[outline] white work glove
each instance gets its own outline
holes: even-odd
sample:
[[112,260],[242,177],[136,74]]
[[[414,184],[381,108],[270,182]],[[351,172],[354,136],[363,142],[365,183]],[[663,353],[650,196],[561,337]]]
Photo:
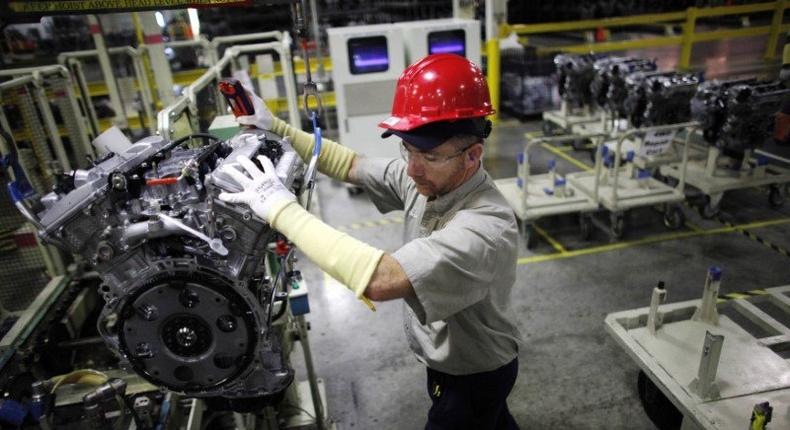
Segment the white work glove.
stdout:
[[231,203],[243,203],[249,206],[254,213],[267,222],[271,224],[272,211],[276,208],[283,208],[287,202],[297,201],[295,195],[289,191],[276,175],[274,166],[270,159],[264,156],[257,156],[264,171],[259,170],[248,157],[240,156],[236,160],[248,173],[249,177],[235,168],[228,166],[222,169],[228,174],[242,187],[243,191],[236,193],[221,192],[218,199]]
[[261,98],[252,91],[244,87],[249,96],[253,106],[254,114],[250,115],[236,117],[237,122],[242,125],[247,125],[255,127],[262,130],[271,130],[273,123],[274,117]]

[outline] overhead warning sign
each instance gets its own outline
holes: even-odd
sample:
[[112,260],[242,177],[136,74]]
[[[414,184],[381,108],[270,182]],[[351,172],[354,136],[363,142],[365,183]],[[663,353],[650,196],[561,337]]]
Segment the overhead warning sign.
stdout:
[[2,21],[16,21],[33,16],[69,14],[114,13],[118,12],[183,8],[191,8],[231,6],[248,6],[252,4],[252,0],[62,0],[58,1],[36,0],[13,0],[0,3],[0,13],[3,17]]

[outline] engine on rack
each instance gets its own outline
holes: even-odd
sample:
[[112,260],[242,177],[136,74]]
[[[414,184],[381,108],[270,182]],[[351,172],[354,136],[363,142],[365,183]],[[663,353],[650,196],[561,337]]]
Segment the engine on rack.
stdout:
[[790,95],[790,89],[785,88],[780,81],[762,83],[734,85],[727,92],[726,118],[721,129],[721,135],[717,145],[723,149],[740,152],[760,146],[770,137],[774,127],[776,113],[780,110],[783,99]]
[[690,117],[690,101],[696,92],[698,86],[702,81],[700,74],[671,72],[640,72],[629,75],[626,79],[628,94],[624,102],[625,111],[628,112],[628,119],[634,127],[674,124],[689,121]]
[[284,357],[279,338],[271,326],[275,298],[267,281],[266,248],[275,238],[272,228],[245,207],[226,203],[216,198],[220,191],[240,191],[238,186],[220,167],[237,168],[236,157],[265,155],[274,161],[277,174],[290,189],[299,188],[303,163],[285,140],[267,131],[244,132],[227,141],[213,141],[200,147],[186,147],[187,139],[168,141],[158,136],[148,137],[102,158],[89,169],[70,172],[53,192],[42,198],[43,209],[36,216],[42,238],[68,252],[78,254],[92,264],[103,280],[100,291],[105,303],[97,328],[107,344],[119,357],[121,364],[158,386],[191,396],[234,402],[274,401],[293,380],[293,371]]
[[714,80],[702,83],[698,88],[696,93],[691,102],[691,115],[693,120],[699,122],[705,141],[711,144],[715,144],[719,139],[721,134],[721,130],[727,117],[727,93],[730,88],[739,85],[751,85],[757,83],[757,79],[737,79],[724,81],[720,80]]
[[593,67],[594,63],[604,57],[599,54],[586,54],[582,55],[570,54],[559,54],[555,56],[554,61],[558,75],[558,87],[561,98],[572,107],[576,108],[584,106],[591,106],[593,99],[590,89],[591,84],[595,75]]
[[640,72],[651,72],[656,70],[656,64],[654,60],[629,57],[610,57],[612,58],[599,60],[594,64],[595,74],[591,87],[594,99],[598,105],[611,111],[619,118],[623,118],[627,115],[623,103],[628,93],[625,81],[626,77],[633,73]]

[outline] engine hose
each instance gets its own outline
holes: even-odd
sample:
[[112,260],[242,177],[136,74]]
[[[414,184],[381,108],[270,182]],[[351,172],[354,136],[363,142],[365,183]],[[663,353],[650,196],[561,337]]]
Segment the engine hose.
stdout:
[[67,374],[55,376],[49,380],[54,384],[50,392],[53,393],[62,385],[75,384],[82,384],[99,386],[107,382],[108,378],[106,374],[92,369],[79,369],[71,372]]
[[161,154],[168,152],[186,142],[195,138],[201,138],[210,139],[214,141],[223,141],[218,137],[208,133],[195,133],[180,138],[172,141],[165,145],[159,152]]

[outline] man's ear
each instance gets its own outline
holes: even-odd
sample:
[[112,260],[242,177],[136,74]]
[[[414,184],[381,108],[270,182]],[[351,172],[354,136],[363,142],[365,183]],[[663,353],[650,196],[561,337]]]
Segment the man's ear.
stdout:
[[478,161],[482,159],[483,149],[483,145],[478,143],[478,144],[473,145],[473,147],[469,149],[468,155],[469,161],[473,162]]

